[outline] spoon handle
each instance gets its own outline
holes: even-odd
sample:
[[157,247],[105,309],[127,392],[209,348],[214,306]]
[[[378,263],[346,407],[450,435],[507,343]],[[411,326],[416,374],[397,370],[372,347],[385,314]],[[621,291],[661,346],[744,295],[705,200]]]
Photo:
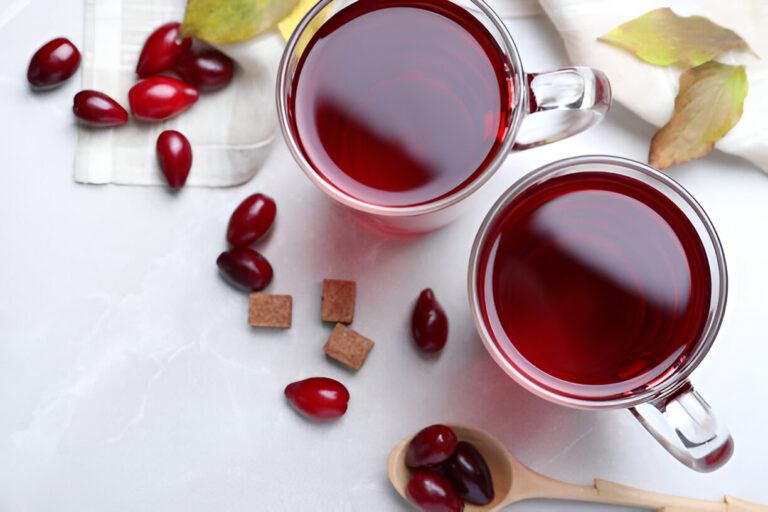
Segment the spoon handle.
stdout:
[[594,485],[601,502],[644,507],[665,512],[761,512],[768,511],[768,506],[752,503],[725,495],[723,502],[718,502],[656,493],[645,491],[603,480],[596,479]]
[[[752,503],[728,496],[721,502],[675,496],[645,491],[599,479],[595,480],[594,486],[579,486],[551,479],[527,469],[524,477],[512,482],[518,496],[528,498],[543,498],[604,503],[638,507],[665,512],[768,512],[768,506]],[[516,476],[520,475],[521,472],[516,472]]]

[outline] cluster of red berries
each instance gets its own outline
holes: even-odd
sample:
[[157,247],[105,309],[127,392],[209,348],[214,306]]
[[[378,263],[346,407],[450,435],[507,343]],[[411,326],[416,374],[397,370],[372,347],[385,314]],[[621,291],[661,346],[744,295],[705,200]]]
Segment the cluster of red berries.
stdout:
[[413,437],[407,448],[405,462],[410,469],[414,470],[406,488],[406,496],[424,512],[463,512],[465,502],[477,505],[486,505],[492,502],[494,498],[493,483],[488,465],[476,447],[467,441],[459,440],[454,430],[445,425],[437,424],[424,428]]
[[[200,91],[213,91],[226,86],[232,79],[234,72],[234,62],[220,51],[213,49],[196,52],[192,50],[192,40],[188,38],[179,39],[179,23],[173,22],[159,27],[146,39],[135,70],[140,80],[129,90],[128,101],[134,118],[141,121],[162,121],[183,112],[198,100]],[[35,89],[47,89],[57,86],[72,76],[80,66],[81,54],[72,42],[65,38],[57,38],[42,46],[33,56],[28,67],[27,79]],[[184,185],[192,165],[192,148],[186,137],[177,131],[167,130],[159,135],[156,146],[159,165],[170,187],[178,188]],[[128,122],[129,116],[125,108],[105,93],[93,90],[83,90],[74,95],[73,112],[80,121],[91,126],[104,127],[121,125]],[[174,71],[180,79],[160,74]]]

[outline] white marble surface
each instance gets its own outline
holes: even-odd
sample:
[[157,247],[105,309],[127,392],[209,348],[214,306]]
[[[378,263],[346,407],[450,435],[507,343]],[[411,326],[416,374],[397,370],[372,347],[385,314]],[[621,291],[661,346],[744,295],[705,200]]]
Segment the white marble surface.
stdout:
[[[720,337],[693,380],[729,425],[736,440],[736,455],[724,469],[706,476],[692,472],[667,455],[626,411],[584,412],[553,406],[523,391],[494,366],[474,331],[464,291],[469,246],[487,205],[521,174],[551,160],[572,155],[599,152],[644,159],[653,130],[618,106],[596,130],[555,145],[513,155],[481,192],[483,206],[441,232],[406,242],[383,241],[351,224],[301,174],[280,142],[266,165],[248,185],[230,189],[187,189],[175,196],[160,188],[75,185],[70,176],[76,133],[70,110],[76,80],[50,93],[30,94],[23,80],[28,58],[41,42],[59,34],[81,41],[81,6],[78,0],[0,0],[0,387],[0,511],[284,511],[377,511],[411,510],[389,487],[385,469],[388,450],[404,436],[431,422],[458,421],[478,425],[498,436],[523,462],[548,475],[586,485],[595,476],[653,490],[716,499],[725,493],[768,504],[766,426],[764,368],[768,350],[764,336],[768,205],[768,177],[740,159],[717,154],[670,172],[700,200],[719,230],[728,260],[731,278],[730,301]],[[257,190],[277,198],[278,220],[271,238],[260,246],[276,270],[270,292],[294,294],[294,326],[287,332],[268,333],[251,329],[246,322],[247,295],[234,291],[218,277],[214,260],[225,245],[224,232],[229,213],[242,198]],[[320,348],[331,329],[319,321],[320,281],[328,276],[357,279],[359,294],[355,328],[378,342],[364,368],[356,375],[326,360]],[[315,374],[339,378],[351,391],[350,411],[339,421],[321,425],[304,420],[288,407],[281,392],[286,383]],[[448,346],[438,358],[421,358],[408,340],[407,319],[412,301],[423,287],[432,286],[451,318]],[[546,18],[510,21],[528,70],[543,70],[567,63],[559,41]],[[581,504],[523,503],[508,508],[521,511],[577,511],[618,509]]]

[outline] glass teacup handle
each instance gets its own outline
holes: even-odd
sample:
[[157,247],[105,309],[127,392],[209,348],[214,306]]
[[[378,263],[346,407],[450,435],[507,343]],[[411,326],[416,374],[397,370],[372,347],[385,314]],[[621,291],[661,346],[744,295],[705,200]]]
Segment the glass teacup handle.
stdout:
[[734,442],[727,429],[715,416],[711,408],[703,398],[695,391],[690,383],[686,382],[683,387],[670,396],[638,405],[630,410],[646,429],[656,438],[659,443],[681,462],[692,469],[702,472],[711,472],[724,465],[731,457],[734,447]]
[[551,72],[527,74],[528,110],[515,138],[514,150],[522,150],[560,140],[585,130],[601,121],[609,109],[611,102],[611,90],[609,81],[602,72],[586,67],[570,67]]

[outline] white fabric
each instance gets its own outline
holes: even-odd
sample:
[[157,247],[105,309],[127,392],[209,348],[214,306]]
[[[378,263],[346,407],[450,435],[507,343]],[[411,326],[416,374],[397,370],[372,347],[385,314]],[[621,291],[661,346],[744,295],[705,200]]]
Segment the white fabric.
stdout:
[[728,64],[746,64],[749,90],[741,120],[715,147],[720,150],[747,158],[763,170],[768,172],[768,32],[765,27],[768,20],[768,3],[764,0],[741,0],[726,2],[719,0],[646,0],[642,2],[626,0],[539,0],[542,6],[562,36],[572,63],[594,67],[605,72],[611,82],[614,98],[642,118],[658,127],[665,125],[672,113],[681,70],[673,67],[659,67],[643,62],[628,52],[607,44],[598,42],[597,38],[623,23],[658,7],[670,7],[680,16],[703,15],[720,25],[736,31],[763,59],[759,60],[747,52],[731,52],[715,59]]
[[513,18],[534,16],[544,14],[538,0],[485,0],[501,18]]
[[[193,146],[193,165],[187,183],[191,185],[230,186],[245,182],[252,178],[268,154],[277,124],[274,96],[275,75],[283,45],[282,39],[276,31],[265,36],[239,45],[229,45],[222,49],[239,63],[232,83],[220,91],[203,93],[197,103],[180,115],[160,123],[144,123],[131,119],[127,125],[111,128],[80,128],[74,170],[74,179],[79,182],[151,185],[164,183],[155,155],[155,142],[159,133],[167,129],[175,129],[185,134]],[[111,96],[128,108],[127,95],[130,88],[137,80],[135,65],[144,41],[151,31],[164,23],[183,18],[184,0],[85,0],[85,30],[83,60],[83,88],[99,90]]]

